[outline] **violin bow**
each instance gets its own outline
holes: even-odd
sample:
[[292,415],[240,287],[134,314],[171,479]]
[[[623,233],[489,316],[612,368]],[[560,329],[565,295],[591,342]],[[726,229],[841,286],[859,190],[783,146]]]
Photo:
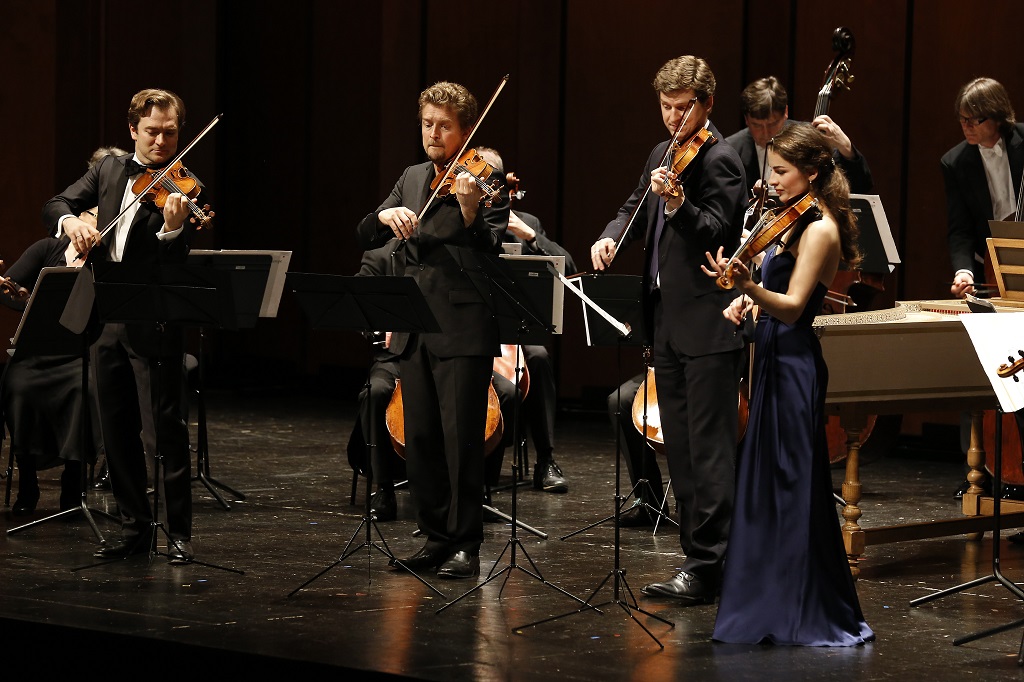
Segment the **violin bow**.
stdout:
[[[674,150],[680,135],[692,111],[697,98],[692,98],[688,104],[688,108],[686,113],[677,126],[658,168],[665,166]],[[615,250],[609,262],[609,265],[614,261],[623,240],[628,233],[637,216],[640,207],[646,199],[650,191],[650,182],[648,182],[646,190],[634,208],[631,216],[615,241]]]
[[[462,147],[452,159],[460,159],[469,146],[470,141],[508,81],[510,75],[506,74],[502,79],[475,123]],[[437,186],[424,205],[417,217],[417,221],[421,220],[443,185],[443,180]],[[450,167],[444,172],[446,173],[450,172]]]
[[[106,236],[111,229],[115,226],[123,215],[154,187],[162,181],[171,168],[183,158],[219,121],[223,116],[223,112],[214,117],[208,125],[182,150],[155,175],[153,179],[142,192],[136,195],[108,224],[100,233],[100,239]],[[83,254],[79,253],[75,260],[81,259]]]

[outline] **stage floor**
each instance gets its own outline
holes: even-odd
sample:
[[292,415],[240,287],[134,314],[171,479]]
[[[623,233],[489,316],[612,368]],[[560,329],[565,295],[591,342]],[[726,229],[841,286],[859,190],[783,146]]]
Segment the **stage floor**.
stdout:
[[[0,625],[8,670],[66,671],[92,678],[141,664],[164,676],[261,673],[310,674],[348,671],[358,679],[400,677],[431,680],[802,679],[865,680],[891,678],[958,679],[969,671],[985,679],[1018,679],[1019,629],[954,648],[954,638],[1024,617],[1024,608],[1005,588],[992,583],[912,609],[909,600],[991,573],[991,543],[958,537],[869,547],[857,586],[864,612],[878,640],[852,649],[816,649],[712,644],[715,606],[683,608],[639,595],[644,583],[671,577],[682,560],[675,529],[622,529],[621,564],[642,608],[674,622],[673,628],[640,614],[635,622],[618,606],[577,614],[520,631],[520,625],[577,609],[574,601],[522,571],[512,570],[501,594],[499,579],[439,614],[438,609],[476,584],[428,579],[445,597],[436,595],[411,576],[390,571],[382,554],[363,549],[292,597],[287,595],[337,559],[360,523],[361,509],[347,501],[352,477],[344,451],[354,415],[354,405],[329,399],[259,393],[218,393],[209,397],[211,475],[247,495],[226,511],[196,482],[194,543],[198,560],[245,571],[243,576],[201,565],[178,567],[142,556],[86,569],[97,543],[83,518],[56,521],[0,538]],[[572,487],[566,496],[519,489],[519,518],[551,534],[546,541],[521,531],[522,546],[549,583],[585,599],[614,568],[613,529],[610,522],[564,541],[558,537],[611,514],[614,488],[614,444],[607,421],[598,415],[560,415],[556,456]],[[951,459],[889,456],[862,467],[864,527],[954,517],[960,513],[950,494],[964,475],[961,466]],[[391,550],[403,557],[418,549],[407,491],[399,491],[399,520],[377,525]],[[485,575],[511,537],[507,524],[487,524],[481,558]],[[56,470],[41,473],[43,495],[35,519],[55,508],[59,494]],[[1003,540],[1003,568],[1020,580],[1024,548]],[[111,509],[110,495],[90,495],[95,508]],[[496,507],[510,508],[510,491],[495,495]],[[613,599],[610,582],[593,599],[598,603]],[[4,530],[22,522],[5,511]],[[117,527],[100,520],[102,530],[114,536]],[[518,565],[532,567],[519,552]],[[507,552],[497,569],[510,565]]]

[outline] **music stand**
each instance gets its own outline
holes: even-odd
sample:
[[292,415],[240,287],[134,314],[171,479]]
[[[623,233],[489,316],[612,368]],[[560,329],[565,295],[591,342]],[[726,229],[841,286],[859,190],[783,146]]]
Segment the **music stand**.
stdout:
[[[1024,590],[1002,573],[1000,564],[1002,457],[1002,416],[1004,412],[1017,412],[1024,409],[1024,388],[1015,375],[999,373],[1005,365],[1003,358],[1008,357],[1011,365],[1016,359],[1007,353],[1018,347],[1019,343],[1008,340],[1024,338],[1024,320],[1018,320],[1018,315],[971,315],[960,316],[998,401],[996,413],[995,438],[992,528],[992,574],[912,600],[909,606],[916,606],[990,582],[996,581],[1019,599],[1024,600]],[[957,646],[1022,626],[1024,619],[1019,620],[955,639],[952,645]],[[1024,635],[1016,659],[1018,666],[1024,666]]]
[[[436,333],[442,331],[415,280],[407,277],[383,276],[342,276],[302,273],[289,273],[287,282],[314,329],[331,329],[364,332],[378,331]],[[367,571],[370,582],[372,550],[376,550],[441,597],[442,593],[404,565],[390,550],[371,513],[372,476],[366,477],[366,489],[364,511],[361,521],[336,560],[288,594],[292,596],[331,570],[360,549],[367,548]],[[366,463],[371,462],[376,430],[371,428],[367,438]],[[352,546],[356,538],[365,527],[365,539],[357,547]],[[369,422],[373,425],[372,400],[369,405]],[[381,544],[373,540],[371,530],[376,532]]]
[[12,341],[11,362],[42,355],[55,356],[79,356],[82,362],[81,379],[82,394],[79,418],[79,446],[81,458],[80,499],[78,506],[7,530],[8,535],[57,519],[80,513],[84,516],[101,545],[105,541],[93,517],[94,513],[120,523],[120,519],[102,510],[90,508],[87,503],[87,484],[86,461],[87,453],[94,448],[91,417],[89,383],[89,333],[73,333],[58,322],[65,307],[78,275],[78,268],[50,267],[41,270]]
[[[635,332],[626,338],[595,309],[583,305],[584,320],[588,346],[613,346],[617,348],[618,373],[620,378],[616,392],[617,404],[621,407],[622,366],[621,353],[623,346],[643,347],[645,342],[642,297],[642,278],[636,275],[600,274],[577,277],[581,287],[602,310],[616,319],[624,321]],[[639,476],[636,482],[625,496],[620,496],[617,472],[616,496],[617,508],[608,516],[559,538],[565,540],[616,518],[624,506],[627,513],[633,509],[641,508],[656,520],[654,532],[663,517],[678,527],[675,520],[664,511],[668,490],[657,508],[645,501],[658,498],[647,478],[647,456],[641,458]],[[642,437],[645,450],[654,451],[647,436],[648,424],[648,391],[644,390],[642,424],[643,428]],[[616,433],[616,461],[617,467],[621,456],[622,446],[618,427]],[[650,354],[645,347],[643,354],[645,369],[644,385],[650,369]],[[626,503],[632,496],[635,500],[626,508]],[[621,419],[621,413],[616,413],[617,424]]]
[[[502,259],[496,256],[448,245],[449,252],[466,273],[493,310],[499,326],[499,340],[504,343],[515,343],[518,347],[525,343],[543,343],[555,329],[555,323],[560,321],[562,307],[556,306],[555,285],[551,278],[560,274],[555,264],[560,263],[564,272],[564,257],[537,256]],[[583,600],[545,579],[519,539],[517,512],[517,485],[512,485],[510,537],[484,580],[455,599],[438,609],[436,613],[440,613],[501,576],[505,576],[498,594],[499,600],[512,571],[518,570],[556,591],[582,604]],[[514,406],[513,430],[515,447],[519,447],[519,417],[521,398],[519,390],[519,358],[517,358],[516,394]],[[518,453],[513,454],[513,480],[518,478]],[[518,551],[526,558],[533,570],[528,569],[518,563]],[[495,573],[496,568],[507,552],[509,556],[509,564]]]
[[[148,324],[158,326],[162,332],[168,327],[217,327],[230,324],[234,318],[232,286],[227,273],[213,268],[182,264],[153,266],[147,264],[101,261],[93,264],[92,271],[96,318],[103,323]],[[157,555],[170,556],[157,550],[157,530],[163,532],[169,549],[175,542],[159,518],[163,461],[160,434],[160,419],[155,405],[150,405],[153,410],[155,446],[153,480],[154,493],[149,558]],[[240,574],[244,571],[192,559],[190,563]],[[159,371],[151,389],[154,395],[159,395],[165,387],[159,385]],[[156,358],[158,366],[167,358],[162,347]],[[80,282],[90,274],[84,268]],[[166,337],[161,333],[161,343]]]
[[[513,628],[513,632],[588,611],[602,613],[601,606],[617,605],[663,649],[664,645],[634,614],[638,612],[674,628],[674,623],[639,607],[638,603],[625,577],[626,571],[621,566],[620,524],[619,520],[624,499],[621,495],[620,483],[621,473],[621,444],[617,430],[616,438],[615,499],[613,514],[615,533],[613,567],[576,611],[561,614]],[[597,303],[585,292],[581,281],[579,289],[563,276],[559,280],[582,301],[586,315],[593,310],[594,318],[586,317],[588,337],[591,341],[600,340],[620,346],[634,338],[644,339],[644,335],[633,332],[632,325],[622,323]],[[609,275],[589,276],[593,282],[610,276],[612,298],[608,304],[620,310],[625,303],[624,313],[630,314],[640,309],[631,295],[623,296],[623,291],[636,291],[636,276]],[[612,599],[595,605],[592,601],[608,581],[612,581]],[[621,376],[621,351],[619,357],[619,371]]]
[[[186,264],[222,270],[228,274],[232,289],[234,318],[226,321],[222,328],[235,330],[254,327],[259,317],[276,317],[291,251],[247,250],[192,250],[186,260]],[[226,491],[238,501],[247,499],[244,494],[211,476],[205,397],[204,327],[200,326],[196,368],[197,376],[196,388],[197,412],[196,476],[192,480],[201,482],[220,505],[226,510],[232,508],[216,488]]]

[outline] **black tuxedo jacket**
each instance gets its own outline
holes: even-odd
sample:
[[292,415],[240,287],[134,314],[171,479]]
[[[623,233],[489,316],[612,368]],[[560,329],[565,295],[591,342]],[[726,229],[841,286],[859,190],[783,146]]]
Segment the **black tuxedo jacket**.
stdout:
[[[423,343],[436,356],[446,358],[464,356],[496,356],[500,351],[497,323],[486,294],[487,284],[482,278],[462,266],[447,247],[451,246],[497,255],[508,223],[508,205],[498,208],[481,207],[473,224],[465,227],[459,204],[453,195],[441,199],[435,199],[421,220],[419,228],[403,247],[405,262],[397,265],[395,274],[412,277],[416,280],[441,328],[441,333],[423,334]],[[382,246],[395,236],[390,228],[381,224],[377,216],[382,210],[402,206],[418,213],[431,195],[430,183],[435,177],[433,163],[427,162],[406,169],[385,201],[359,223],[356,229],[357,240],[364,251]],[[392,337],[392,351],[401,354],[410,346],[410,334],[396,332]]]
[[[58,221],[64,215],[77,216],[84,211],[97,206],[97,222],[101,230],[120,212],[121,204],[129,180],[124,171],[124,163],[133,157],[129,154],[121,157],[108,156],[94,166],[81,178],[45,204],[42,212],[43,224],[54,235]],[[156,237],[164,225],[163,212],[152,203],[142,203],[132,223],[122,256],[121,262],[143,265],[176,264],[185,262],[194,225],[186,219],[181,234],[175,239],[161,240]],[[174,355],[182,350],[181,330],[161,334],[155,325],[138,323],[126,326],[134,350],[145,357],[160,354]],[[109,260],[114,245],[115,229],[111,229],[90,255],[90,261]],[[202,196],[195,200],[202,206]]]
[[[852,193],[867,194],[873,193],[874,189],[872,176],[865,157],[854,147],[855,155],[854,159],[846,159],[837,149],[833,153],[833,157],[836,163],[844,172],[850,184]],[[748,128],[744,128],[726,138],[726,142],[730,144],[738,153],[743,164],[749,191],[753,188],[754,184],[760,176],[762,169],[758,163],[756,146]],[[787,126],[804,122],[787,120]]]
[[[722,312],[737,295],[735,291],[723,291],[699,267],[706,262],[706,251],[714,255],[721,246],[728,257],[738,248],[746,204],[747,184],[739,156],[731,146],[720,141],[710,146],[706,145],[686,170],[683,185],[685,200],[673,216],[667,220],[659,244],[654,244],[658,213],[664,210],[659,196],[648,193],[620,247],[643,238],[645,244],[644,291],[650,292],[649,274],[651,257],[659,258],[661,300],[664,307],[663,323],[675,348],[692,357],[740,349],[744,339],[735,333],[735,326],[723,317]],[[670,141],[666,141],[655,147],[648,159],[635,191],[626,203],[619,209],[617,217],[607,225],[601,237],[616,239],[650,184],[650,174],[660,163]],[[650,317],[650,296],[646,296],[647,329],[653,329]],[[712,133],[721,141],[719,130],[709,124]]]
[[[988,221],[995,219],[983,162],[977,145],[970,145],[965,140],[946,153],[941,160],[947,202],[948,242],[953,271],[968,269],[980,277],[981,271],[981,261],[987,253],[986,239],[990,236]],[[1004,137],[1009,158],[1011,179],[1013,183],[1015,195],[1019,200],[1021,188],[1021,178],[1024,171],[1024,123],[1017,123],[1009,135]]]

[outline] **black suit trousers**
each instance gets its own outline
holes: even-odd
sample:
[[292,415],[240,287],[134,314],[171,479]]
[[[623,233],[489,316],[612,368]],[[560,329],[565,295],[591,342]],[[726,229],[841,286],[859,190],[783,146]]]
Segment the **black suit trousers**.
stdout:
[[427,545],[436,548],[443,547],[453,552],[463,550],[477,552],[483,539],[482,507],[484,495],[484,434],[486,421],[488,385],[491,379],[493,358],[488,356],[439,357],[428,350],[418,334],[400,362],[405,420],[407,471],[419,527],[427,537]]
[[731,521],[735,489],[735,468],[737,428],[738,372],[742,358],[742,349],[699,356],[688,356],[673,346],[659,330],[663,328],[660,317],[666,312],[659,302],[654,309],[655,321],[654,364],[657,380],[658,400],[672,487],[681,511],[680,536],[681,546],[687,557],[681,568],[713,585],[718,583]]
[[155,446],[149,446],[162,456],[164,469],[162,491],[166,514],[167,532],[174,540],[191,538],[191,486],[190,455],[187,426],[184,420],[184,377],[183,354],[179,352],[160,357],[141,357],[132,347],[124,324],[106,324],[92,350],[92,361],[96,371],[97,396],[101,407],[100,418],[113,493],[120,509],[125,537],[129,540],[147,531],[152,520],[152,509],[146,492],[148,484],[146,454],[141,433],[155,433]]

